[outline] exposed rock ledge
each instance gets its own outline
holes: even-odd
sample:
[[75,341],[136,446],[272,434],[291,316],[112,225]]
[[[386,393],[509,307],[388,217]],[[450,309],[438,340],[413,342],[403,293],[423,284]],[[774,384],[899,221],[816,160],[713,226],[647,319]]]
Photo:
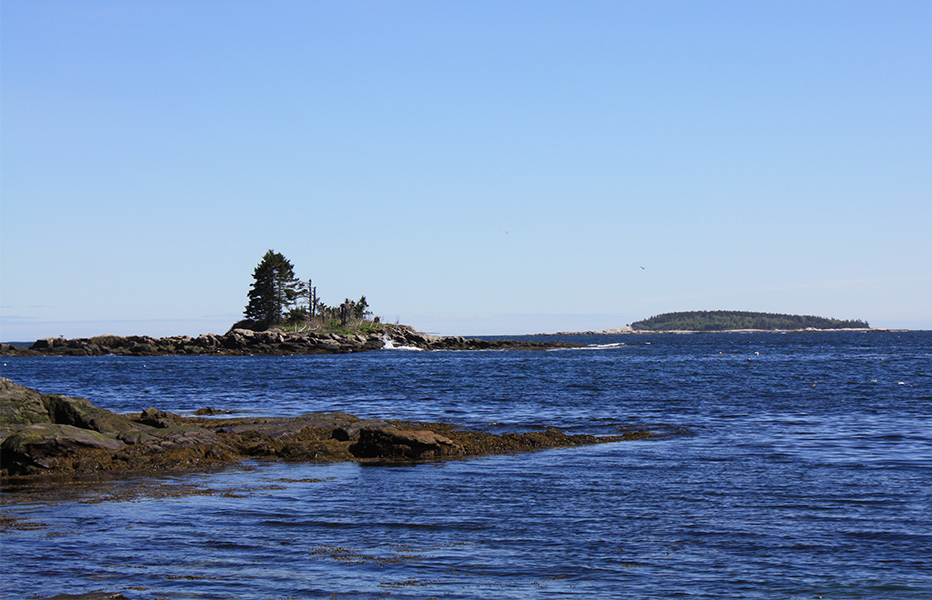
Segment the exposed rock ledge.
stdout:
[[629,432],[619,436],[566,435],[553,427],[542,432],[496,434],[463,430],[447,424],[398,421],[364,420],[343,412],[309,414],[291,418],[222,418],[184,417],[152,408],[135,415],[119,415],[95,406],[85,399],[43,394],[0,377],[0,465],[3,477],[99,473],[146,473],[207,468],[234,463],[251,457],[300,462],[356,461],[360,462],[437,460],[611,442],[651,437],[648,431]]
[[247,329],[233,329],[223,335],[203,334],[195,338],[184,336],[157,338],[145,336],[118,336],[106,335],[89,338],[48,338],[37,340],[28,348],[6,344],[0,345],[0,355],[72,355],[76,356],[115,355],[151,356],[156,355],[258,355],[326,354],[360,352],[389,348],[405,347],[426,350],[536,350],[579,346],[560,342],[531,342],[527,341],[467,339],[459,336],[436,336],[420,332],[406,325],[384,326],[380,332],[351,334],[304,332],[291,333],[274,330],[257,332]]

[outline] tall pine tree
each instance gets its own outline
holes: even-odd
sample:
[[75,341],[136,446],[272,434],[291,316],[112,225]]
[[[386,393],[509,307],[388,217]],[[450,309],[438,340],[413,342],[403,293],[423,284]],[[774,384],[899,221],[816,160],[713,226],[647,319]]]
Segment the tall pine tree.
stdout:
[[254,281],[248,294],[249,301],[245,309],[246,318],[257,321],[267,328],[280,323],[288,308],[294,305],[301,292],[302,283],[294,274],[292,263],[281,254],[269,249],[253,272]]

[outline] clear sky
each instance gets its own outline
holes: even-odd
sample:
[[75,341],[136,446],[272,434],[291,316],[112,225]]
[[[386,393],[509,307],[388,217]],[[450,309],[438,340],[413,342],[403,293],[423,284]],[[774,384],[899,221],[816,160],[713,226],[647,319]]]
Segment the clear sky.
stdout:
[[268,248],[283,253],[328,305],[365,295],[376,315],[439,334],[512,334],[612,328],[665,312],[685,310],[746,310],[868,320],[874,327],[932,328],[932,1],[521,1],[415,2],[3,0],[0,16],[0,340],[9,341],[116,334],[176,335],[225,332],[243,314],[253,270]]

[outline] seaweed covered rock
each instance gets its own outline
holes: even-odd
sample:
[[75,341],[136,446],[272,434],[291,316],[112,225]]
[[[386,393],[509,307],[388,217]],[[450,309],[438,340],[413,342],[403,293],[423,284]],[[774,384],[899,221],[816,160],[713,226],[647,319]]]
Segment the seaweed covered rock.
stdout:
[[375,427],[371,426],[362,428],[359,432],[357,442],[350,446],[350,451],[356,458],[413,459],[436,458],[456,451],[457,445],[450,439],[433,431],[425,429],[416,430],[410,429],[400,429],[396,427]]
[[359,421],[358,417],[342,412],[330,412],[326,413],[311,413],[288,419],[258,418],[249,420],[235,419],[229,421],[217,421],[217,431],[221,433],[230,434],[256,433],[273,439],[290,438],[294,437],[306,430],[311,429],[331,430],[346,428]]
[[73,427],[72,425],[48,424],[29,425],[20,429],[5,439],[0,450],[0,467],[11,472],[18,473],[49,469],[62,466],[60,460],[65,459],[79,451],[94,449],[116,451],[125,447],[124,442],[92,430]]
[[629,432],[621,436],[566,435],[556,429],[499,435],[486,432],[463,430],[448,424],[362,419],[343,412],[314,413],[293,417],[249,417],[227,418],[186,417],[151,408],[132,415],[119,415],[93,405],[88,400],[57,395],[45,395],[0,378],[0,428],[8,433],[0,446],[0,464],[3,476],[66,475],[86,473],[147,473],[210,468],[230,464],[246,459],[330,462],[338,461],[383,462],[435,460],[576,446],[649,437],[649,432]]

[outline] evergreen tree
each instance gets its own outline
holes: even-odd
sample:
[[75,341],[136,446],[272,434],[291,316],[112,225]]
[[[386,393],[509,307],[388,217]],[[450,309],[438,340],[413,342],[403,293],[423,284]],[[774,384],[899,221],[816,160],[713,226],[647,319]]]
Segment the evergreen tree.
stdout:
[[253,272],[254,281],[248,294],[249,301],[245,309],[246,318],[257,321],[267,327],[280,323],[290,307],[294,305],[303,289],[303,284],[294,274],[292,263],[281,254],[269,249]]
[[369,305],[364,294],[357,302],[353,303],[353,316],[358,319],[364,319],[372,314],[372,312],[368,310]]

